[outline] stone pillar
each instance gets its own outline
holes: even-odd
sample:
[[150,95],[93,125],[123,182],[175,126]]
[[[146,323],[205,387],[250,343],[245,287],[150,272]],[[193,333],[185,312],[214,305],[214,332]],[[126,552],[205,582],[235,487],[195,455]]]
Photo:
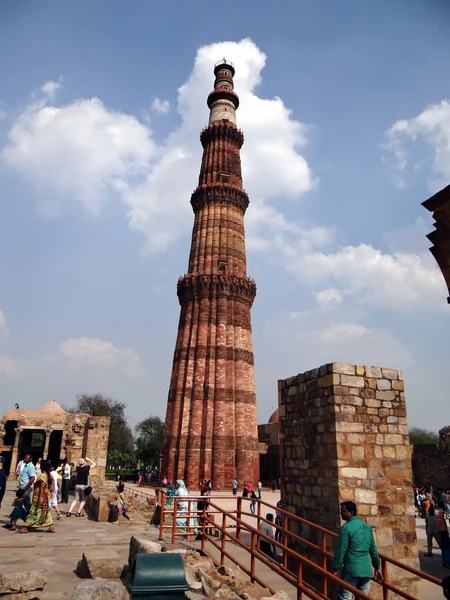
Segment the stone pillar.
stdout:
[[45,431],[46,436],[44,449],[43,454],[43,459],[46,460],[48,459],[48,455],[50,439],[51,434],[53,430],[48,428],[46,428]]
[[20,428],[16,428],[15,431],[15,438],[14,443],[11,460],[11,473],[14,473],[18,462],[18,451],[20,436],[22,429]]
[[[282,494],[290,512],[335,531],[340,527],[339,504],[349,499],[357,504],[359,516],[373,528],[378,551],[419,569],[412,491],[411,452],[409,442],[403,381],[400,371],[376,367],[331,363],[279,382],[279,410],[280,440],[284,486]],[[405,574],[396,569],[388,570],[388,579],[412,595],[418,594],[416,578],[404,579]],[[372,583],[371,594],[379,593],[379,587]],[[307,529],[301,533],[309,536]]]

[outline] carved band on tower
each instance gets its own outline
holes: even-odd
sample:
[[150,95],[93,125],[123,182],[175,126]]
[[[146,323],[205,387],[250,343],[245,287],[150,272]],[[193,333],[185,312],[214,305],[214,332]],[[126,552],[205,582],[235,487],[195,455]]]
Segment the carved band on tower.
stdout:
[[209,94],[207,103],[210,110],[209,125],[200,134],[203,152],[198,186],[190,198],[195,217],[192,236],[188,273],[179,279],[177,289],[181,310],[167,406],[162,474],[170,480],[182,479],[195,490],[202,479],[210,479],[215,490],[230,487],[234,476],[241,484],[246,480],[256,482],[259,476],[259,452],[250,310],[256,294],[255,282],[247,277],[246,268],[244,217],[249,201],[242,185],[240,150],[244,141],[243,133],[236,128],[236,111],[240,101],[234,90],[234,66],[225,59],[216,64],[214,90]]

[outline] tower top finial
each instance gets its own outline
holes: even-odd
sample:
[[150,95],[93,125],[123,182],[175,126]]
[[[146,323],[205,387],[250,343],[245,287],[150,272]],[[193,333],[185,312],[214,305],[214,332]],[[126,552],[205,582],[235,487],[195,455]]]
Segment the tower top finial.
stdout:
[[222,59],[215,63],[214,68],[214,75],[218,76],[217,75],[217,72],[221,69],[229,69],[232,73],[233,78],[235,73],[235,68],[233,63],[225,58]]

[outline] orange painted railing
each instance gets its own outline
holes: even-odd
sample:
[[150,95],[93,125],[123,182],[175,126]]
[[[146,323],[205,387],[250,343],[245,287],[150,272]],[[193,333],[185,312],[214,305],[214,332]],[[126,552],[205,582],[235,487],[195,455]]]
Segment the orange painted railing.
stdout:
[[[362,600],[373,600],[373,596],[364,594],[331,572],[331,561],[334,555],[328,550],[337,537],[336,533],[267,503],[262,500],[236,497],[236,511],[226,511],[215,503],[221,499],[230,500],[230,496],[214,496],[211,500],[208,496],[171,497],[173,503],[167,507],[168,496],[161,489],[157,493],[157,500],[161,507],[161,516],[159,528],[159,538],[163,539],[165,530],[169,530],[172,543],[179,539],[201,538],[201,550],[217,564],[224,564],[225,557],[236,564],[254,581],[265,587],[268,587],[256,573],[256,559],[266,565],[297,588],[297,599],[302,600],[304,594],[312,600],[321,600],[330,599],[329,592],[330,583],[335,588],[337,584],[350,591]],[[401,569],[404,573],[441,586],[441,580],[386,555],[380,553],[382,580],[373,584],[382,586],[382,600],[389,600],[391,592],[406,600],[419,600],[414,596],[389,582],[389,566]],[[316,532],[320,540],[318,544],[289,530],[295,521],[308,527]],[[236,559],[232,552],[226,549],[226,544],[230,541],[249,552],[250,566],[246,567]],[[281,563],[277,562],[259,550],[260,540],[265,540],[281,551]],[[269,537],[260,531],[260,527],[263,522],[268,523],[281,534],[281,542]],[[260,515],[265,508],[265,512],[282,513],[284,517],[282,527]],[[316,561],[292,549],[292,542],[300,542],[313,554]],[[219,563],[207,549],[206,543],[211,544],[221,554]],[[314,587],[303,577],[306,571],[313,575],[320,583]],[[252,500],[257,503],[257,509],[254,515],[243,509]],[[253,517],[257,520],[255,527],[244,521],[242,517]],[[178,502],[188,502],[188,511],[182,511],[178,509]],[[197,500],[206,503],[201,511],[196,510]],[[250,544],[245,543],[242,539],[243,532],[250,536]],[[219,533],[218,538],[211,534],[211,529]],[[437,597],[441,594],[441,589],[435,593]],[[295,570],[292,570],[291,564],[296,564]],[[269,587],[271,594],[275,592]]]

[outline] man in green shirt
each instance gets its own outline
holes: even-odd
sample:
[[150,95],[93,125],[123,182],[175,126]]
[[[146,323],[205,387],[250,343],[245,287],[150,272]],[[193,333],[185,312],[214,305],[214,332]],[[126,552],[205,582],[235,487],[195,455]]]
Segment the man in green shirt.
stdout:
[[[347,501],[341,503],[341,517],[346,523],[341,527],[332,566],[334,574],[338,575],[338,571],[342,568],[341,578],[363,593],[368,594],[372,575],[372,565],[375,570],[373,576],[375,580],[381,580],[382,576],[379,570],[380,562],[371,527],[357,517],[357,508],[354,502]],[[341,587],[338,593],[339,600],[352,600],[354,596],[351,592]]]

